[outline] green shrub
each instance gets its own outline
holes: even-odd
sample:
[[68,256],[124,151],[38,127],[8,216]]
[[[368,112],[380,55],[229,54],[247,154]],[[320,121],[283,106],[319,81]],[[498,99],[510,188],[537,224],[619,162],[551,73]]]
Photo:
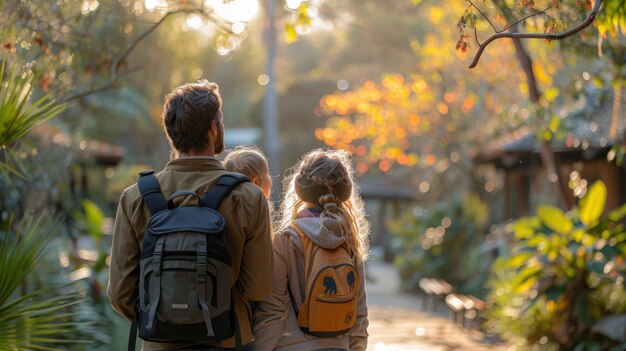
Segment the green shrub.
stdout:
[[626,230],[622,221],[626,214],[626,204],[604,216],[607,189],[603,182],[596,182],[576,208],[566,213],[553,206],[539,206],[537,216],[522,218],[512,224],[516,242],[511,256],[498,259],[493,266],[493,274],[489,283],[490,292],[487,303],[488,328],[500,334],[526,350],[626,350],[626,345],[610,339],[599,330],[591,330],[602,317],[626,313],[626,293],[624,289],[624,274],[626,270]]
[[475,196],[471,195],[462,198],[440,203],[432,208],[416,207],[403,213],[388,225],[393,236],[391,246],[395,256],[395,264],[398,268],[406,289],[416,291],[419,278],[424,277],[444,279],[452,284],[456,291],[482,296],[482,287],[487,275],[488,267],[477,250],[481,242],[488,215],[488,207]]

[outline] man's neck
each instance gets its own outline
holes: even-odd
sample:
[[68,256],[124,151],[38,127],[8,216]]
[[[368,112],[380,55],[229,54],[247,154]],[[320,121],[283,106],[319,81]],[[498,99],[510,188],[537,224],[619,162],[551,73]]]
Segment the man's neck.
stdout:
[[186,153],[180,152],[178,158],[198,157],[215,157],[215,153],[209,150],[199,152],[197,151],[190,151]]

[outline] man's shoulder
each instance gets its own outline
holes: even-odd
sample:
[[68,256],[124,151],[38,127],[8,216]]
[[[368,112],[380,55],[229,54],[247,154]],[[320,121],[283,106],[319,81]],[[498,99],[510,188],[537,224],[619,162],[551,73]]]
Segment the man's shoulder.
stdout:
[[134,183],[123,190],[121,194],[121,201],[128,203],[135,201],[141,197],[138,185],[137,183]]
[[240,183],[231,189],[231,194],[235,197],[246,202],[252,202],[256,203],[260,199],[264,199],[264,194],[260,188],[249,181],[245,181]]
[[[200,195],[212,189],[220,176],[227,174],[227,172],[197,172],[193,176],[194,180],[187,179],[181,182],[170,174],[169,175],[165,170],[154,173],[161,189],[166,195],[174,191],[187,189],[195,191]],[[235,198],[237,202],[251,203],[255,203],[264,197],[262,190],[250,181],[242,181],[232,187],[225,199],[231,197]],[[137,201],[141,198],[141,193],[137,182],[124,189],[122,193],[122,201],[129,203]]]

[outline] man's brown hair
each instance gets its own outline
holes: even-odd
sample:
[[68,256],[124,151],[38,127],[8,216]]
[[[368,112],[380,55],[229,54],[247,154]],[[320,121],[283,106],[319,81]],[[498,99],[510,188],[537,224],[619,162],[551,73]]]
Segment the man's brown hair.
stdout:
[[179,152],[200,151],[206,149],[209,143],[208,134],[212,122],[217,119],[222,103],[218,84],[205,80],[201,80],[196,83],[189,83],[174,89],[170,94],[166,95],[162,118],[163,127],[168,137],[171,146]]

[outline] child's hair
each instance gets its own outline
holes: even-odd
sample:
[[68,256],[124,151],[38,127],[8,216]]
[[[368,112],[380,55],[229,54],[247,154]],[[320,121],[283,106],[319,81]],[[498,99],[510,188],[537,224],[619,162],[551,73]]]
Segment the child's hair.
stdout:
[[241,173],[250,177],[262,177],[269,174],[269,169],[267,159],[260,149],[253,146],[239,146],[234,149],[227,151],[227,154],[223,162],[224,166],[228,171]]
[[267,159],[263,153],[259,148],[251,146],[239,146],[234,149],[228,151],[223,161],[223,165],[227,171],[240,173],[249,177],[252,182],[255,178],[266,185],[271,188],[271,177],[269,173],[269,167]]
[[277,225],[278,232],[286,229],[298,215],[305,202],[319,204],[322,208],[321,217],[329,217],[339,221],[348,246],[359,259],[366,260],[368,255],[370,227],[365,217],[364,203],[353,180],[353,170],[351,162],[351,156],[347,151],[323,148],[312,151],[304,155],[300,161],[292,168],[284,182],[284,193]]

